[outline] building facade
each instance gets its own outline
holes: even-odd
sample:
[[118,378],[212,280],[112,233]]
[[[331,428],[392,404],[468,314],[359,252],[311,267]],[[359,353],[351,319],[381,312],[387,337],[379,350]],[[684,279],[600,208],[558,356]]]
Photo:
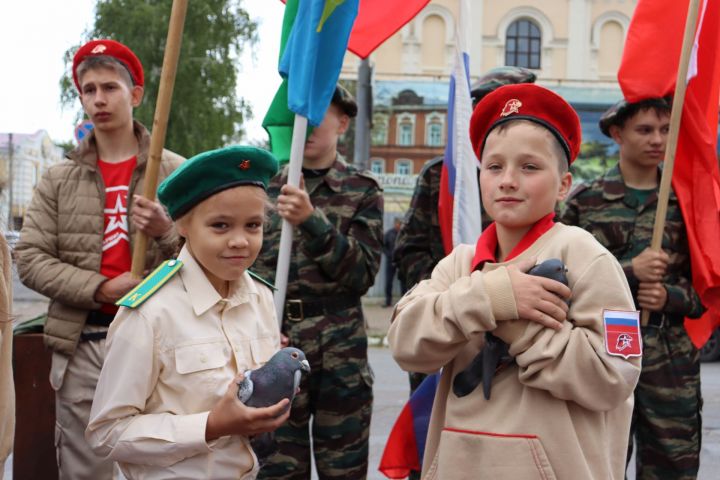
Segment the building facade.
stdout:
[[[597,128],[597,121],[604,110],[622,97],[616,79],[625,37],[637,0],[506,0],[502,2],[489,0],[471,0],[470,65],[471,82],[492,68],[505,65],[523,66],[536,72],[539,84],[556,91],[574,106],[581,118],[584,142],[610,143]],[[373,119],[370,167],[377,173],[404,174],[412,164],[411,175],[419,172],[424,162],[442,153],[445,140],[448,82],[453,60],[455,23],[459,9],[459,0],[433,0],[416,17],[375,51],[369,59],[373,69]],[[349,80],[357,78],[359,58],[350,53],[346,57],[341,76]]]
[[0,133],[0,224],[3,231],[19,230],[22,226],[22,219],[32,199],[34,191],[44,172],[52,165],[62,160],[64,156],[62,148],[56,146],[45,130],[40,130],[32,134],[14,134]]

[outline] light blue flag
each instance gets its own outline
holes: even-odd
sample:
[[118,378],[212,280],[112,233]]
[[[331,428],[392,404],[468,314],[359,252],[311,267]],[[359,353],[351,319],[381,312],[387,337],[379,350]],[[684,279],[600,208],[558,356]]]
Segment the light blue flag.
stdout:
[[288,108],[297,114],[307,118],[310,125],[317,126],[321,123],[328,108],[339,76],[352,27],[358,12],[359,0],[300,0],[298,12],[279,65],[280,74],[288,78]]

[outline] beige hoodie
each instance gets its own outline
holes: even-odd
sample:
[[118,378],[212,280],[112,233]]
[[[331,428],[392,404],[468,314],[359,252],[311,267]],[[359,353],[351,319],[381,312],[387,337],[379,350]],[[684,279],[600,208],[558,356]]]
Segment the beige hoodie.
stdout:
[[[404,370],[430,373],[443,369],[433,409],[424,458],[423,478],[445,480],[475,478],[501,479],[623,479],[633,400],[632,394],[640,373],[640,357],[624,358],[607,354],[604,343],[603,309],[635,311],[629,287],[619,263],[590,234],[579,228],[556,224],[513,260],[505,263],[486,263],[480,271],[470,272],[474,247],[461,245],[435,267],[431,278],[418,284],[398,303],[388,337],[395,359]],[[526,320],[518,320],[516,305],[506,266],[531,257],[539,261],[559,257],[567,267],[572,298],[567,320],[559,332]],[[517,363],[495,374],[491,399],[486,401],[480,388],[460,399],[451,392],[452,380],[480,350],[486,330],[506,341]]]

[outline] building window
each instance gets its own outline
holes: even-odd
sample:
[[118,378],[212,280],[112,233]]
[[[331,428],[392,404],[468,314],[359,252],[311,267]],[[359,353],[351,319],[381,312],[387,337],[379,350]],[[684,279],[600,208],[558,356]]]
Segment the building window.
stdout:
[[506,35],[506,43],[505,64],[511,66],[516,66],[534,69],[541,69],[541,34],[538,26],[530,20],[522,19],[513,22],[508,28]]
[[409,146],[413,144],[412,139],[413,127],[412,123],[408,122],[400,123],[399,130],[399,145],[404,146]]
[[399,160],[395,162],[395,173],[399,175],[412,175],[412,162],[408,160]]
[[443,132],[444,128],[442,116],[434,114],[429,116],[426,124],[426,145],[431,146],[443,146]]
[[383,174],[385,170],[385,161],[382,159],[372,159],[371,162],[371,172],[375,174]]
[[387,115],[381,114],[377,114],[373,116],[372,137],[372,145],[387,145],[387,135],[388,119]]

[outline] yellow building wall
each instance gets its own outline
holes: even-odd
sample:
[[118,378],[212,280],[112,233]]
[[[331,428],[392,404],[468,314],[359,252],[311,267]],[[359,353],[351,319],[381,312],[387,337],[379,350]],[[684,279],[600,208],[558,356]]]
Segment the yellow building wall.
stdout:
[[629,18],[631,18],[637,4],[637,0],[607,0],[600,2],[592,2],[591,19],[592,17],[592,25],[594,25],[595,21],[602,15],[610,11],[614,11],[619,12],[625,15]]
[[606,21],[600,29],[598,59],[598,75],[603,79],[615,79],[620,63],[624,43],[623,30],[622,26],[616,21]]
[[498,35],[503,38],[506,32],[498,32],[498,25],[503,18],[511,11],[517,8],[528,7],[534,8],[544,13],[551,22],[555,38],[567,38],[568,8],[568,2],[555,0],[535,1],[512,0],[496,1],[483,1],[485,8],[483,15],[483,27],[485,35]]

